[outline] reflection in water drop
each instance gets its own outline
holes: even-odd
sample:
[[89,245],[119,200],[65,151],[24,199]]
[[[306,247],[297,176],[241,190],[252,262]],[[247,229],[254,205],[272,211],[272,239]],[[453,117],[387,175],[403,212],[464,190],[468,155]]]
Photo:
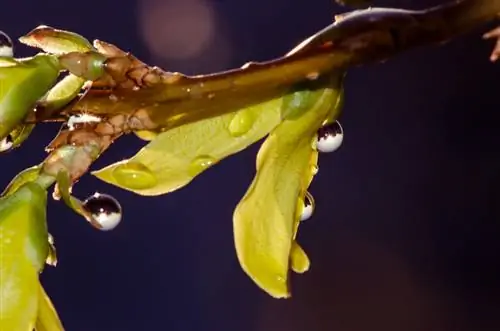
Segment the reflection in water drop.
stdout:
[[114,169],[112,174],[118,184],[124,187],[131,189],[139,190],[144,189],[149,189],[157,185],[157,179],[154,173],[142,163],[130,161],[122,164],[118,166]]
[[317,174],[319,171],[319,166],[317,165],[312,165],[312,167],[311,172],[313,176],[317,175]]
[[332,152],[338,149],[342,145],[344,133],[343,134],[343,129],[339,122],[335,120],[335,122],[322,127],[318,130],[316,147],[319,152],[327,153]]
[[304,221],[310,218],[312,215],[314,211],[315,207],[315,202],[313,196],[308,192],[306,192],[305,196],[303,200],[304,201],[300,201],[302,204],[302,208],[301,212],[300,221]]
[[247,111],[241,111],[236,113],[229,124],[228,129],[232,136],[237,137],[245,134],[251,129],[253,125],[255,120],[253,114]]
[[13,140],[11,135],[9,133],[5,138],[0,141],[0,152],[5,152],[11,149],[13,145]]
[[209,156],[205,155],[201,156],[199,156],[193,160],[189,166],[188,171],[189,175],[193,177],[197,175],[212,166],[216,161],[215,159]]
[[101,226],[100,230],[104,231],[108,231],[114,229],[120,222],[122,218],[122,210],[121,206],[117,200],[113,197],[107,194],[95,193],[95,194],[86,199],[83,203],[83,207],[90,212],[95,221],[97,221]]

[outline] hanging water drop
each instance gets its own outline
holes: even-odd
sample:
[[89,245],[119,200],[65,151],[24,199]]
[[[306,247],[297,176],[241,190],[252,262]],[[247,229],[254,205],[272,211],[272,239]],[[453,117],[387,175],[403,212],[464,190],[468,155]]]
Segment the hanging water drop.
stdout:
[[10,134],[0,141],[0,152],[5,152],[10,150],[13,146],[13,140],[11,135]]
[[84,208],[91,213],[92,216],[101,226],[100,230],[104,231],[108,231],[114,229],[120,222],[122,218],[122,210],[121,206],[117,200],[113,197],[107,194],[95,193],[84,201],[83,204]]
[[157,185],[157,178],[155,175],[148,167],[141,163],[132,161],[128,161],[119,165],[113,170],[112,174],[117,183],[122,186],[134,190],[149,189]]
[[253,114],[247,111],[240,111],[235,114],[228,126],[229,131],[232,136],[237,137],[243,135],[249,131],[252,127],[254,123],[254,119]]
[[327,153],[332,152],[338,149],[342,145],[344,133],[342,127],[338,121],[326,125],[320,128],[317,133],[317,138],[316,147],[319,152]]
[[1,31],[0,32],[0,57],[13,57],[13,44],[11,38],[5,33]]
[[214,164],[216,160],[210,156],[202,155],[203,156],[199,156],[193,160],[189,166],[188,171],[189,175],[193,177],[197,175],[210,167]]
[[300,221],[304,221],[310,218],[312,215],[314,211],[315,207],[315,202],[313,196],[308,192],[307,191],[304,197],[302,210],[300,218]]

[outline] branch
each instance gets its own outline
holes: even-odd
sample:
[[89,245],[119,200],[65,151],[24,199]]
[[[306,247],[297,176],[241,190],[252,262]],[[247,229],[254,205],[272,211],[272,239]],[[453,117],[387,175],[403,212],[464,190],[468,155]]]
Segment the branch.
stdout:
[[394,9],[368,9],[339,16],[337,21],[307,40],[285,56],[266,62],[248,64],[242,68],[215,74],[189,77],[180,74],[163,72],[157,68],[147,67],[148,73],[157,81],[144,88],[143,83],[132,75],[137,67],[119,68],[131,79],[138,90],[123,88],[104,91],[92,88],[72,107],[65,111],[69,114],[84,112],[103,116],[116,113],[131,114],[139,109],[145,110],[157,127],[170,128],[211,116],[215,116],[234,111],[240,108],[279,96],[289,91],[290,87],[304,80],[316,78],[323,74],[336,70],[344,70],[350,67],[378,62],[387,59],[412,48],[446,42],[456,36],[493,20],[500,11],[500,0],[463,0],[421,11],[409,11]]
[[[80,97],[59,112],[47,114],[40,108],[34,121],[50,121],[61,117],[84,113],[101,117],[100,123],[81,124],[78,128],[63,129],[50,146],[50,150],[66,145],[86,145],[91,141],[93,145],[101,146],[99,154],[105,150],[115,139],[125,133],[138,130],[166,130],[188,123],[236,111],[242,108],[284,95],[299,83],[317,78],[334,71],[344,71],[351,67],[379,62],[413,48],[444,43],[459,35],[494,20],[500,12],[500,0],[458,0],[448,4],[418,11],[384,8],[375,8],[357,11],[337,16],[336,22],[311,37],[284,56],[267,62],[249,63],[238,69],[208,75],[188,76],[178,73],[166,72],[156,67],[151,67],[113,45],[100,41],[93,42],[96,49],[107,57],[105,75],[91,83]],[[88,170],[80,164],[73,169],[67,167],[72,179],[76,180]],[[98,155],[89,156],[84,164],[89,166]],[[497,38],[500,34],[489,33],[484,38]],[[496,60],[497,49],[492,56],[492,60]],[[36,38],[35,29],[30,36]],[[50,154],[49,159],[53,160],[54,156]]]

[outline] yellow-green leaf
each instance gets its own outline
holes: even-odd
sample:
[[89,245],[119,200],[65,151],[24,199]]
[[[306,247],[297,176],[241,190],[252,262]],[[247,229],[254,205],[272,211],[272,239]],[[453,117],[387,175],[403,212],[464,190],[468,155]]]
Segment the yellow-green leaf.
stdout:
[[49,26],[41,25],[34,29],[24,36],[19,38],[20,42],[26,45],[42,49],[45,53],[60,54],[65,54],[71,52],[85,52],[94,49],[88,40],[81,36],[75,33],[63,30],[55,29]]
[[50,111],[62,108],[77,96],[83,86],[85,82],[85,79],[71,74],[69,74],[61,80],[46,94],[41,103],[46,109],[46,111]]
[[29,182],[23,185],[11,195],[0,198],[0,305],[0,330],[32,330],[36,321],[38,308],[39,272],[43,267],[48,251],[47,231],[45,214],[46,204],[46,191],[35,183]]
[[25,117],[39,99],[46,94],[56,81],[59,74],[59,66],[56,58],[48,55],[40,54],[30,58],[19,60],[18,64],[11,66],[0,66],[0,139],[2,139],[12,131]]
[[165,194],[180,188],[186,185],[199,174],[226,157],[240,151],[259,140],[269,133],[281,120],[280,107],[283,99],[276,99],[229,114],[200,121],[178,127],[160,134],[130,159],[113,164],[92,173],[101,180],[141,195],[150,196]]
[[49,297],[41,284],[39,284],[39,295],[38,314],[36,322],[35,331],[65,331],[59,317]]
[[[332,112],[337,111],[336,107],[341,88],[340,77],[335,77],[332,87],[310,91],[304,102],[311,106],[299,116],[294,112],[284,111],[295,115],[285,120],[273,130],[260,149],[257,158],[257,173],[245,196],[238,205],[233,216],[235,244],[238,258],[243,269],[253,280],[260,287],[272,296],[278,298],[285,298],[290,296],[287,283],[288,279],[290,255],[295,229],[297,203],[311,172],[311,161],[314,156],[313,141],[317,130]],[[313,98],[310,93],[315,93]]]

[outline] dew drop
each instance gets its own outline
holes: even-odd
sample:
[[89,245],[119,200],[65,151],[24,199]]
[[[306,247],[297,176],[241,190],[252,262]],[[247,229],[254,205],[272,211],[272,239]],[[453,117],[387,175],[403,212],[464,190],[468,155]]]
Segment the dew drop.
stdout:
[[235,137],[238,137],[245,134],[251,129],[253,125],[255,120],[253,115],[246,111],[240,111],[235,114],[228,126],[228,129],[231,135]]
[[189,166],[188,171],[189,175],[194,177],[195,176],[212,166],[216,161],[215,159],[209,156],[203,155],[204,156],[199,156],[193,160]]
[[310,218],[312,215],[314,211],[315,207],[315,202],[313,196],[308,192],[307,191],[302,202],[303,203],[301,212],[300,221],[304,221]]
[[313,176],[317,175],[318,171],[319,173],[319,169],[318,165],[312,165],[311,168],[311,172]]
[[114,229],[120,222],[122,218],[122,210],[121,206],[117,200],[113,197],[107,194],[95,193],[83,202],[83,206],[101,226],[100,230],[104,231],[108,231]]
[[13,146],[13,140],[11,135],[10,134],[8,135],[0,141],[0,152],[5,152],[10,150]]
[[332,123],[324,126],[319,129],[317,133],[317,138],[316,147],[319,152],[327,153],[332,152],[338,149],[342,145],[344,133],[342,127],[338,121]]
[[135,135],[139,138],[145,141],[151,141],[158,136],[158,133],[154,131],[144,130],[137,130],[139,131],[134,131]]
[[0,57],[13,57],[13,44],[11,39],[7,34],[2,31],[0,31]]
[[113,171],[112,174],[118,184],[119,184],[130,189],[138,190],[151,188],[157,185],[157,179],[155,175],[148,167],[141,163],[132,161],[129,161],[117,166]]

